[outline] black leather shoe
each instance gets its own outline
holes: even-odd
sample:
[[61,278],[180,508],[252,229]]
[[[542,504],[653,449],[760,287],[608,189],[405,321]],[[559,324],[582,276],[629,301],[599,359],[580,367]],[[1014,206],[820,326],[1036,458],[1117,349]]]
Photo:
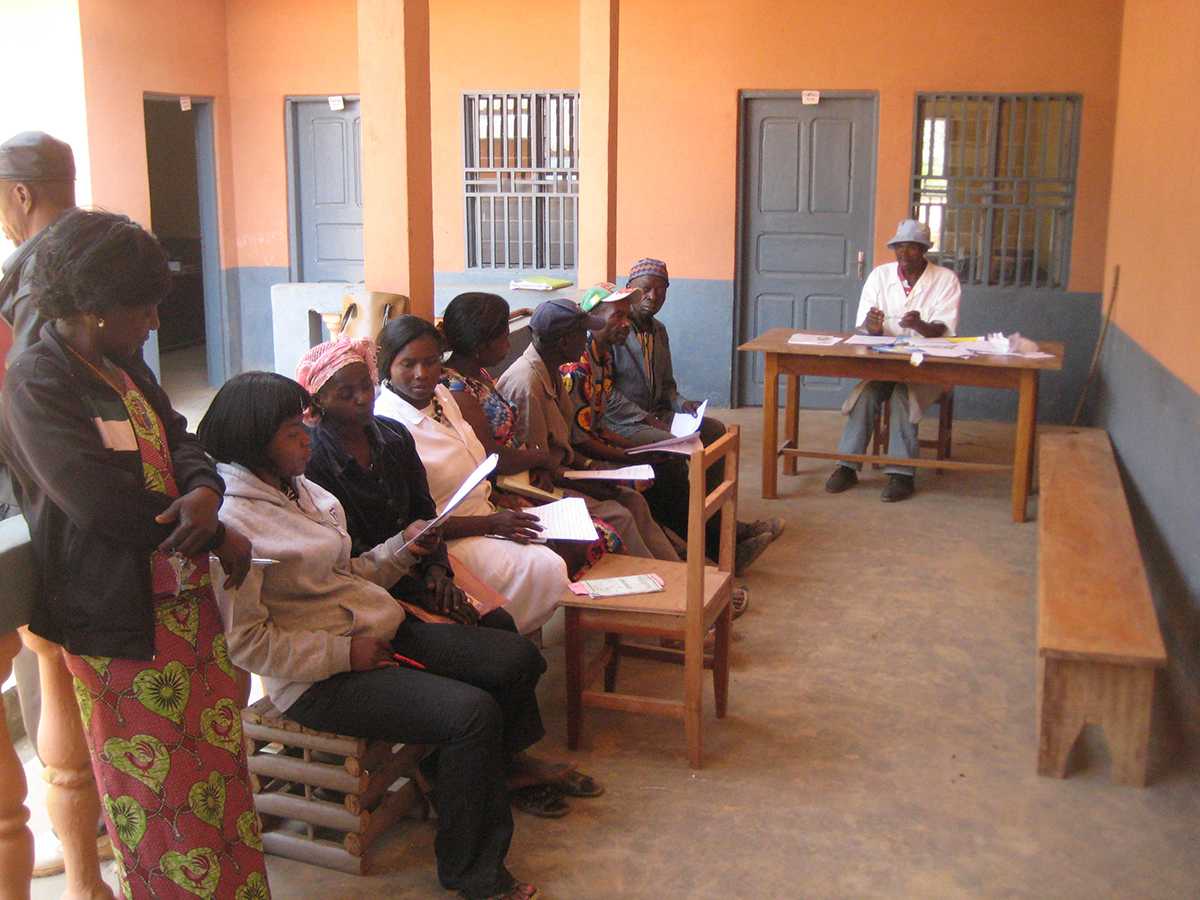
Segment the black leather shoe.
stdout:
[[839,493],[849,489],[857,483],[858,479],[856,470],[845,466],[839,465],[826,481],[825,486],[825,490],[830,493]]
[[910,498],[914,493],[915,489],[913,476],[897,474],[888,474],[888,482],[881,494],[881,501],[886,502],[898,502]]

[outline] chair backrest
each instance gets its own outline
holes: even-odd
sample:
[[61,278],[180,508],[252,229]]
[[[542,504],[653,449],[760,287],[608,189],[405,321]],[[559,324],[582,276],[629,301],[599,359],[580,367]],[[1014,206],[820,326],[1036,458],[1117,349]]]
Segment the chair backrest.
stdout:
[[[740,434],[738,426],[731,425],[722,437],[707,447],[694,451],[689,458],[689,486],[687,580],[687,627],[691,628],[693,617],[698,623],[703,614],[705,587],[706,545],[706,526],[711,517],[720,513],[720,541],[718,559],[718,570],[732,574],[735,548]],[[710,493],[706,489],[706,477],[708,469],[722,460],[725,461],[723,479]]]
[[403,295],[373,291],[362,297],[347,293],[343,299],[343,307],[340,313],[327,313],[322,316],[332,338],[342,336],[353,339],[369,338],[374,341],[388,321],[409,312],[409,298]]

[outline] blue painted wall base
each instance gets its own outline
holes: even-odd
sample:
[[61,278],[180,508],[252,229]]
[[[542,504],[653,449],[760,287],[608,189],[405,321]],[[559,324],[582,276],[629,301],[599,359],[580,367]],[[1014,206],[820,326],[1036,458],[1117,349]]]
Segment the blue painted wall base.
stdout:
[[1106,429],[1113,441],[1169,655],[1167,694],[1172,721],[1180,726],[1180,737],[1200,751],[1200,476],[1196,473],[1200,452],[1200,395],[1181,381],[1114,324],[1107,333],[1097,382],[1089,395],[1088,414],[1092,425]]

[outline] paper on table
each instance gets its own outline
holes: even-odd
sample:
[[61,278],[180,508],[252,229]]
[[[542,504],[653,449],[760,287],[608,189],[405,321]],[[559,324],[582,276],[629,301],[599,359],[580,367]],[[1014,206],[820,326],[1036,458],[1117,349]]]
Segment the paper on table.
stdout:
[[828,346],[836,344],[842,340],[841,336],[831,335],[823,335],[804,333],[793,333],[788,340],[788,344]]
[[855,334],[845,340],[846,345],[881,345],[892,344],[896,342],[897,337],[890,335],[875,335]]
[[661,576],[651,573],[650,574],[585,580],[570,583],[569,587],[573,594],[595,597],[605,597],[660,592],[664,589],[664,582]]
[[627,480],[636,481],[653,480],[654,474],[652,466],[648,465],[635,465],[613,469],[566,470],[562,473],[565,478],[575,480]]
[[570,497],[546,505],[528,508],[522,511],[537,518],[542,528],[539,538],[547,540],[573,540],[594,541],[598,539],[598,535],[593,524],[585,502],[582,498]]
[[449,517],[452,512],[489,473],[494,469],[498,461],[498,455],[494,453],[488,456],[464,481],[455,493],[445,505],[439,515],[425,525],[418,534],[403,544],[400,549],[405,549],[412,543],[431,529],[438,526]]
[[689,455],[696,450],[702,449],[703,445],[698,435],[693,433],[682,437],[674,437],[653,443],[631,448],[626,451],[630,455],[652,452],[665,452]]
[[696,432],[699,428],[709,402],[705,399],[697,410],[695,414],[677,413],[672,417],[671,432],[675,437],[683,437]]

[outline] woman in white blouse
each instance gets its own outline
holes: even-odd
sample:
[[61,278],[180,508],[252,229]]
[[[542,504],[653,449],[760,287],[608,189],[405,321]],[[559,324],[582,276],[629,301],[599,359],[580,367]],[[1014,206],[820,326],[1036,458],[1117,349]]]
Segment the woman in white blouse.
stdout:
[[[463,418],[451,393],[441,385],[443,338],[432,324],[416,316],[403,316],[389,322],[379,336],[379,371],[384,380],[374,409],[377,415],[397,420],[409,429],[427,473],[430,492],[439,512],[470,473],[484,460],[486,453],[470,425]],[[497,508],[490,501],[491,486],[485,481],[476,486],[444,524],[442,531],[450,552],[498,592],[510,598],[507,609],[524,635],[536,630],[550,618],[569,588],[566,563],[549,547],[528,542],[537,537],[539,527],[535,518],[527,513]]]

